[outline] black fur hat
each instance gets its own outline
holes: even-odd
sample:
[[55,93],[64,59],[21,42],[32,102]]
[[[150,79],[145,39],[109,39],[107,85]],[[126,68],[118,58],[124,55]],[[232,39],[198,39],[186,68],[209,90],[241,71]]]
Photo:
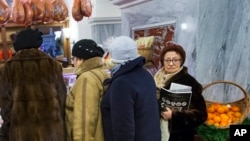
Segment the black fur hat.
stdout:
[[37,29],[34,30],[30,28],[29,28],[22,30],[18,33],[14,42],[13,45],[16,52],[23,49],[38,48],[40,47],[43,41],[42,35],[41,31],[40,33]]
[[96,42],[90,39],[83,39],[81,40],[80,40],[76,43],[74,45],[72,51],[72,56],[74,56],[85,60],[95,57],[102,57],[104,53],[104,50],[96,44]]

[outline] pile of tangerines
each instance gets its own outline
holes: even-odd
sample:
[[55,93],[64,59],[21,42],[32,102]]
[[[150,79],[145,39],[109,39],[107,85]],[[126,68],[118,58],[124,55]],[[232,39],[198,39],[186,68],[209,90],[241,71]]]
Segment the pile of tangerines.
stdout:
[[240,112],[240,107],[236,105],[225,104],[215,103],[214,103],[207,107],[207,109],[208,117],[206,123],[206,124],[211,125],[218,127],[222,127],[229,126],[229,125],[238,121],[239,121],[242,115],[241,110]]

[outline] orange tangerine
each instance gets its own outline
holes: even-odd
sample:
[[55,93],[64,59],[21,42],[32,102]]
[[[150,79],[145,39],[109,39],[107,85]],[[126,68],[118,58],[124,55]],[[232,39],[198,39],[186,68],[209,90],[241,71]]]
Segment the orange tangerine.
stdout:
[[232,111],[228,111],[227,114],[228,116],[232,116],[234,112]]
[[220,106],[221,107],[218,107],[217,111],[220,115],[221,114],[225,112],[224,107]]
[[232,123],[233,123],[237,121],[237,117],[236,119],[233,115],[231,118],[230,116],[231,122]]
[[222,114],[220,115],[221,121],[221,122],[225,123],[229,123],[230,119],[226,114]]
[[235,112],[239,112],[240,110],[240,108],[238,106],[234,105],[232,106],[231,107],[231,111]]
[[219,123],[214,123],[214,127],[215,126],[219,127],[220,126]]
[[224,110],[225,113],[229,112],[229,106],[225,105],[223,106]]
[[229,124],[229,122],[220,122],[220,124],[218,125],[223,126],[228,126]]
[[206,121],[207,124],[212,125],[214,124],[214,121],[211,119],[210,119]]
[[221,116],[219,117],[224,118],[228,118],[227,114],[224,113],[219,115]]
[[243,115],[239,112],[235,112],[234,115],[235,117],[239,118]]
[[218,103],[214,103],[212,104],[207,108],[210,109],[208,108],[214,109],[215,112],[217,108],[218,109],[220,106],[220,104]]
[[225,104],[216,103],[214,103],[207,107],[207,112],[208,116],[205,124],[212,125],[219,127],[228,126],[231,124],[235,123],[241,119],[242,115],[241,111],[239,106],[235,105]]
[[221,120],[222,119],[218,116],[214,116],[213,120],[214,120],[215,123],[219,123]]
[[211,107],[208,107],[207,112],[210,113],[214,113],[215,111],[214,107],[213,106],[209,106]]
[[212,113],[208,113],[208,115],[207,119],[210,120],[208,119],[213,119],[214,115]]

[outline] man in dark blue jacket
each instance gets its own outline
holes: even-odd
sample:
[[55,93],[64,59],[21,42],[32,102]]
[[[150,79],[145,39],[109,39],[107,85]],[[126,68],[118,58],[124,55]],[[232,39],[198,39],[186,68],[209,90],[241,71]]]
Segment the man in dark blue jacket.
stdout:
[[121,36],[114,39],[110,44],[109,49],[110,59],[108,60],[109,68],[111,72],[111,78],[104,81],[104,85],[108,87],[103,97],[101,104],[101,109],[102,115],[105,141],[161,141],[160,122],[159,113],[156,94],[156,86],[152,76],[150,74],[143,66],[145,62],[145,58],[138,55],[137,47],[135,41],[128,37],[124,36]]

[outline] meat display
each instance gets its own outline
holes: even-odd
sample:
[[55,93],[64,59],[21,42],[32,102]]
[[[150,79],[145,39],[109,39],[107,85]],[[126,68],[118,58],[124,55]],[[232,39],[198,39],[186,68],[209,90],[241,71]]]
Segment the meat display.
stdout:
[[81,10],[81,0],[74,0],[72,10],[72,17],[77,21],[81,21],[82,20],[84,15],[83,14]]
[[72,17],[77,21],[78,21],[82,20],[84,16],[86,17],[90,17],[92,13],[92,5],[91,0],[74,0],[72,8]]
[[12,16],[12,21],[15,23],[19,24],[23,24],[25,19],[25,13],[24,8],[22,4],[21,0],[15,0],[13,1],[12,10],[12,14],[11,12]]
[[33,22],[41,22],[43,19],[45,12],[45,8],[44,4],[42,0],[30,0],[30,4],[33,12]]
[[43,19],[43,22],[48,23],[53,21],[54,11],[54,7],[51,1],[52,0],[44,0],[45,12]]
[[68,10],[66,5],[64,1],[62,0],[53,0],[52,3],[54,7],[54,15],[53,20],[56,21],[62,21],[68,17]]
[[10,7],[6,1],[7,0],[0,0],[0,23],[1,25],[6,23],[9,22],[24,25],[30,25],[43,22],[44,23],[48,23],[53,21],[57,21],[59,22],[65,20],[68,16],[68,9],[64,1],[65,0],[13,0],[13,2],[11,6]]
[[6,1],[4,0],[0,0],[0,23],[1,25],[4,24],[9,20],[10,16],[11,13],[10,8]]
[[29,0],[23,0],[22,2],[23,8],[24,6],[25,18],[23,24],[26,25],[31,25],[33,20],[33,11],[31,6],[29,2],[27,1]]
[[84,16],[89,17],[91,16],[92,12],[92,7],[91,0],[81,0],[81,10]]

